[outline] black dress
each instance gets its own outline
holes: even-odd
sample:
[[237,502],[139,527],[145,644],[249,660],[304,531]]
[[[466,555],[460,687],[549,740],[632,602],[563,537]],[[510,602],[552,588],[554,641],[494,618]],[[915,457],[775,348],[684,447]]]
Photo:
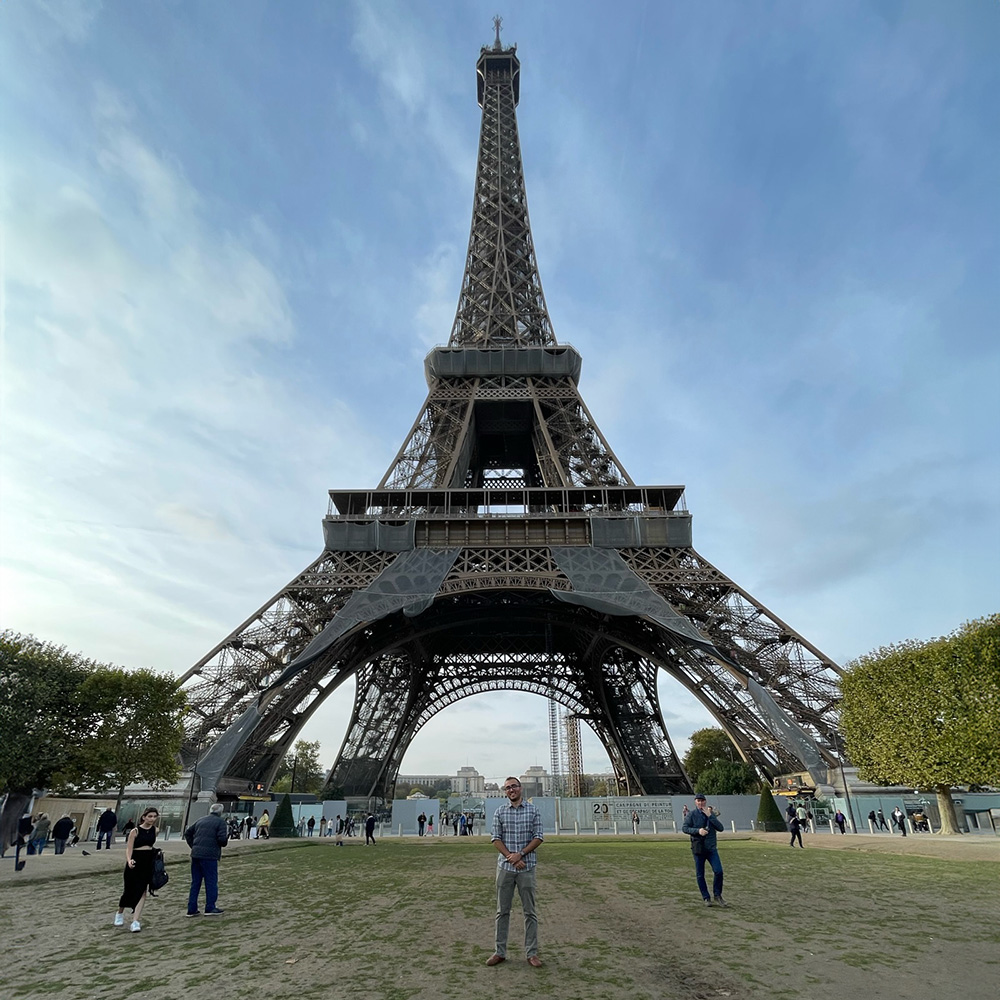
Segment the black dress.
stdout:
[[124,870],[124,889],[119,902],[119,909],[128,907],[134,910],[139,901],[148,888],[153,868],[154,850],[136,850],[141,847],[152,847],[156,838],[156,828],[144,829],[140,826],[136,828],[136,835],[131,856],[136,865],[130,868],[126,863]]

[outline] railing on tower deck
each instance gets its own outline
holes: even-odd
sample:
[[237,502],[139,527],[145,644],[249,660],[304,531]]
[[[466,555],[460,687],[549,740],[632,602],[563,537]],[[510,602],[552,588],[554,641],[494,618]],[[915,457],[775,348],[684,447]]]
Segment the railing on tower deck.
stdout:
[[609,516],[642,517],[687,516],[683,486],[603,486],[559,488],[400,489],[330,491],[328,517],[335,520],[359,521],[401,517],[427,519],[511,517],[535,518]]

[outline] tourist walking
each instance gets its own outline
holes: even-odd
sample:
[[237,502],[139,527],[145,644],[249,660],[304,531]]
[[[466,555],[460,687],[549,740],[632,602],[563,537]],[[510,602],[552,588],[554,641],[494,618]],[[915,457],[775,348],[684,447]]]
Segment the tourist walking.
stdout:
[[418,836],[423,837],[425,832],[425,826],[427,819],[426,814],[422,811],[420,815],[417,817],[418,827]]
[[269,839],[269,829],[270,819],[268,811],[265,809],[256,824],[258,839]]
[[791,834],[790,847],[794,847],[797,837],[800,848],[804,848],[801,831],[804,824],[796,814],[789,823],[789,829]]
[[537,849],[543,842],[543,826],[540,812],[536,806],[523,800],[521,784],[516,777],[505,778],[503,788],[508,800],[499,807],[494,815],[491,836],[491,841],[499,853],[496,877],[497,901],[495,936],[495,953],[485,962],[489,966],[496,966],[506,960],[510,915],[515,887],[519,895],[524,916],[525,952],[528,964],[536,968],[543,964],[538,955],[538,925],[535,901]]
[[842,835],[846,833],[845,827],[846,823],[846,818],[842,811],[838,809],[834,818],[835,823]]
[[307,827],[307,835],[311,838],[314,834],[314,830],[316,823],[314,816],[310,816],[306,825]]
[[221,849],[228,844],[227,826],[222,817],[224,807],[222,803],[213,803],[208,815],[200,818],[185,831],[184,838],[191,850],[191,885],[186,916],[191,917],[200,915],[198,904],[202,883],[205,887],[205,915],[221,915],[224,911],[217,907],[218,891],[218,864],[221,857]]
[[[714,904],[724,907],[728,905],[722,895],[723,891],[724,872],[717,848],[717,832],[721,832],[724,828],[713,807],[707,804],[706,796],[699,794],[695,796],[695,807],[684,819],[682,831],[690,837],[695,866],[697,884],[706,905]],[[708,890],[704,872],[706,861],[713,871],[713,885],[711,898]]]
[[427,826],[427,836],[434,836],[434,819],[433,815],[428,817]]
[[365,846],[367,847],[370,841],[372,846],[375,846],[374,830],[376,822],[374,814],[370,812],[367,815],[365,822]]
[[129,928],[130,932],[139,932],[141,928],[140,918],[153,872],[154,848],[157,832],[156,828],[159,818],[158,809],[148,808],[142,813],[138,826],[134,826],[126,839],[123,889],[113,923],[115,927],[124,926],[124,913],[126,906],[132,910],[132,919]]
[[640,819],[638,812],[635,810],[633,810],[631,816],[633,834],[637,835],[639,831]]
[[97,823],[97,845],[96,850],[100,850],[102,846],[102,839],[106,837],[106,846],[109,850],[111,846],[113,833],[117,826],[117,817],[114,811],[109,807],[100,816]]
[[890,832],[890,830],[885,817],[881,808],[877,810],[877,818],[879,829],[883,829],[887,832]]
[[452,824],[455,837],[459,835],[460,815],[457,813],[452,814]]

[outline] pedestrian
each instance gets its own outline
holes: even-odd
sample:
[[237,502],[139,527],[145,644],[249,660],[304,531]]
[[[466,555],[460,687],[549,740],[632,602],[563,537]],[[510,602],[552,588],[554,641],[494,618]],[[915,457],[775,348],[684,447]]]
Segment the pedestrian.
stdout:
[[326,834],[327,824],[327,820],[325,816],[321,817],[319,836],[321,840]]
[[635,810],[633,810],[631,816],[633,834],[637,835],[639,831],[640,818],[638,812]]
[[892,813],[893,822],[899,829],[903,837],[907,836],[905,825],[905,815],[898,805]]
[[365,822],[365,846],[367,847],[370,841],[372,846],[375,846],[374,830],[376,821],[373,813],[369,812],[367,815]]
[[102,846],[102,838],[106,838],[106,846],[110,851],[113,833],[117,825],[117,817],[114,811],[109,807],[100,815],[97,824],[97,845],[96,850],[100,850]]
[[125,825],[121,830],[122,836],[127,838],[132,829],[134,829],[136,825],[134,819],[130,818]]
[[467,836],[468,832],[468,820],[465,812],[460,814],[459,821],[459,836]]
[[452,816],[452,823],[454,834],[457,837],[459,834],[460,817],[458,813],[454,813]]
[[262,838],[268,841],[269,837],[269,831],[270,817],[267,809],[265,809],[257,822],[256,826],[258,839]]
[[842,835],[846,833],[845,827],[846,823],[846,818],[842,811],[838,809],[835,815],[834,820]]
[[427,836],[434,836],[434,819],[433,815],[428,817],[427,826]]
[[506,777],[503,788],[508,800],[499,807],[494,815],[491,836],[491,840],[498,853],[496,878],[497,898],[495,952],[486,962],[487,966],[496,966],[506,960],[510,915],[515,887],[519,895],[524,917],[525,952],[528,964],[538,969],[543,963],[538,956],[538,924],[535,902],[537,849],[543,842],[543,828],[541,816],[537,807],[523,800],[521,784],[516,777]]
[[[682,831],[690,837],[695,866],[697,884],[706,905],[711,906],[714,898],[714,904],[725,908],[727,904],[722,894],[724,877],[723,868],[717,849],[717,832],[721,832],[724,828],[713,807],[707,804],[706,796],[699,794],[695,796],[695,808],[690,811],[683,824]],[[713,882],[712,897],[709,896],[704,871],[707,861],[713,872]]]
[[343,833],[345,825],[339,813],[336,818],[336,846],[343,846]]
[[255,818],[252,813],[247,815],[244,822],[244,835],[247,840],[251,839],[253,835],[256,823]]
[[794,802],[790,801],[785,811],[786,819],[786,823],[790,823],[792,819],[796,814],[796,808]]
[[809,828],[808,825],[808,813],[804,805],[800,804],[795,811],[796,818],[799,820],[800,828],[804,829],[808,832]]
[[423,811],[417,816],[418,828],[418,836],[423,837],[425,832],[425,826],[427,819],[426,815]]
[[186,916],[191,917],[200,915],[198,904],[202,883],[205,887],[205,915],[221,915],[224,911],[217,906],[218,892],[218,865],[221,858],[221,849],[228,844],[227,827],[222,818],[224,807],[222,803],[214,803],[210,808],[209,814],[199,819],[185,831],[184,838],[191,850],[191,885]]
[[887,832],[890,832],[886,819],[881,808],[877,810],[877,817],[879,829],[883,829]]
[[307,825],[308,836],[311,837],[314,835],[314,830],[316,823],[314,816],[310,816],[306,825]]
[[804,824],[797,816],[793,816],[789,824],[789,829],[791,834],[790,847],[794,847],[796,838],[798,839],[800,848],[804,849],[804,845],[802,839],[801,831]]
[[51,827],[51,822],[47,813],[41,811],[36,819],[30,834],[29,847],[29,853],[33,853],[41,855],[47,843]]
[[876,814],[873,808],[869,813],[867,818],[869,822],[871,831],[877,833],[878,827]]
[[682,820],[687,818],[689,814],[689,808],[685,803],[682,810]]
[[474,836],[475,812],[470,810],[468,814],[467,823],[467,832],[469,836]]
[[124,908],[129,907],[132,911],[132,920],[129,928],[131,932],[139,932],[141,928],[140,919],[153,871],[154,851],[159,814],[156,808],[147,808],[141,815],[139,825],[133,827],[126,840],[125,863],[123,874],[123,889],[113,923],[115,927],[124,926]]
[[26,848],[29,844],[30,838],[34,823],[30,812],[26,812],[18,821],[17,836],[15,843],[15,871],[22,871],[26,863],[20,859],[20,854],[22,847]]
[[55,854],[60,855],[65,852],[66,845],[72,833],[74,826],[72,818],[66,813],[52,826],[52,835]]

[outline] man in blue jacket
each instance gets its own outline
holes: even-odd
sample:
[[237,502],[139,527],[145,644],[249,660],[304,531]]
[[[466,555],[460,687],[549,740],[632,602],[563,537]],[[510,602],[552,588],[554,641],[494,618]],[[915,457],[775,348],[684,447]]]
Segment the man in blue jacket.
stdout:
[[695,808],[684,818],[683,831],[691,837],[691,846],[694,857],[697,883],[706,905],[711,906],[714,901],[709,895],[704,872],[706,860],[713,870],[713,895],[715,905],[723,907],[728,906],[723,897],[723,867],[717,851],[716,833],[724,828],[713,807],[709,806],[704,795],[698,794],[695,798]]
[[219,802],[211,806],[209,814],[198,820],[185,831],[184,836],[191,850],[191,886],[188,904],[187,917],[199,916],[198,901],[203,880],[205,887],[206,904],[205,915],[220,915],[224,912],[217,907],[218,889],[218,864],[221,857],[221,850],[228,842],[227,826],[222,817],[224,806]]

